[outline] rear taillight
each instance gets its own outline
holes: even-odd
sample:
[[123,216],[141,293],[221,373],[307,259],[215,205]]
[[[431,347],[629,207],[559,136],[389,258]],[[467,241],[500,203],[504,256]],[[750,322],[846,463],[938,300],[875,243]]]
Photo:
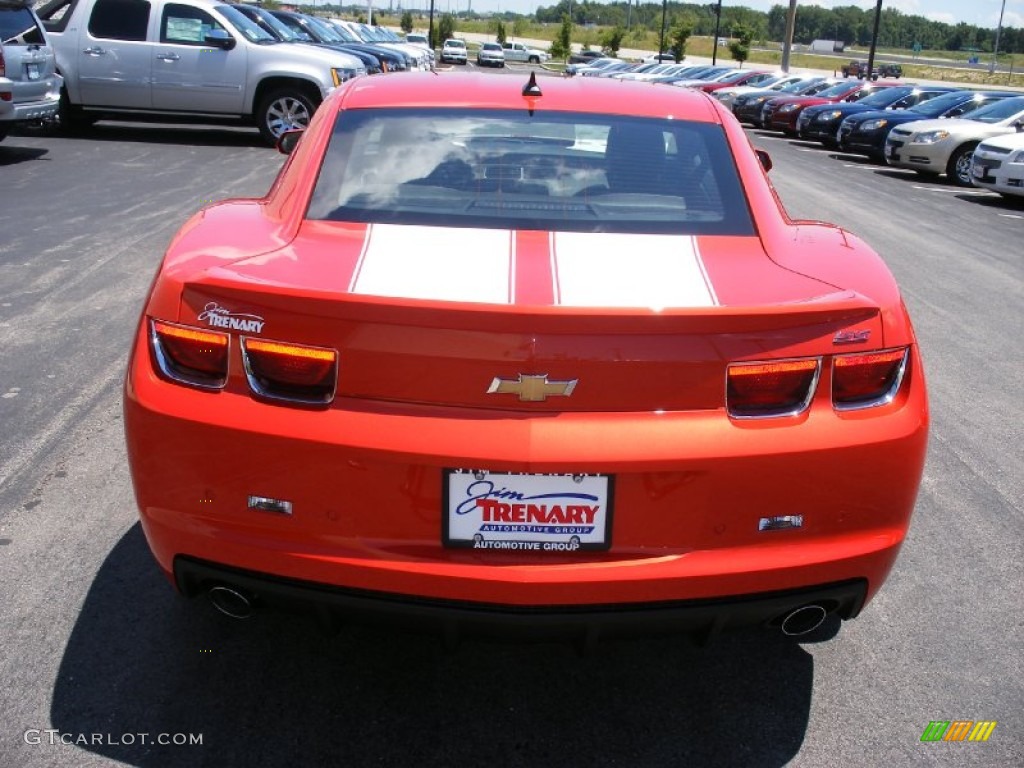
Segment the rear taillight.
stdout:
[[257,394],[267,398],[305,403],[326,404],[333,400],[337,377],[337,352],[332,349],[305,346],[259,339],[242,338],[242,351],[246,374],[251,388]]
[[820,361],[816,359],[795,360],[732,364],[727,369],[727,408],[730,415],[737,418],[752,418],[773,416],[796,415],[806,409],[813,396],[820,369]]
[[223,388],[227,382],[229,336],[223,333],[178,325],[156,320],[150,320],[151,348],[159,371],[167,378],[202,388],[215,389]]
[[872,353],[836,356],[833,360],[832,381],[832,395],[836,410],[850,410],[878,406],[891,402],[898,392],[905,373],[909,350],[903,348]]

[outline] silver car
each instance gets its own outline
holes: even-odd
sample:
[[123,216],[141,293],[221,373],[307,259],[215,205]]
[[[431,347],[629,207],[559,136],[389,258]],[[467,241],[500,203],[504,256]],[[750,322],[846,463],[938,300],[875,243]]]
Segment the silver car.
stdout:
[[500,43],[486,42],[482,44],[477,53],[476,61],[478,66],[484,66],[505,67],[505,53]]
[[19,123],[31,123],[56,116],[59,108],[60,91],[64,80],[56,72],[55,56],[39,20],[32,10],[29,2],[21,0],[0,0],[0,141],[4,138],[13,126]]

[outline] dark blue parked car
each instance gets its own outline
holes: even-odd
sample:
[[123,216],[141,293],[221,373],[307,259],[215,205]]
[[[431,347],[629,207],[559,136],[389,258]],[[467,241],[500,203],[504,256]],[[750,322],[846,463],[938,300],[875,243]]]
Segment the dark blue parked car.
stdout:
[[931,119],[960,117],[1000,99],[1021,95],[1013,92],[959,90],[944,94],[902,111],[871,111],[850,115],[842,121],[838,135],[839,146],[844,152],[867,155],[878,161],[884,161],[885,141],[892,127],[908,122]]
[[907,85],[887,87],[857,102],[818,105],[805,108],[798,119],[796,128],[800,138],[808,140],[817,140],[831,148],[838,147],[838,133],[840,125],[846,117],[856,114],[881,110],[894,111],[907,109],[954,90],[949,87],[915,86]]

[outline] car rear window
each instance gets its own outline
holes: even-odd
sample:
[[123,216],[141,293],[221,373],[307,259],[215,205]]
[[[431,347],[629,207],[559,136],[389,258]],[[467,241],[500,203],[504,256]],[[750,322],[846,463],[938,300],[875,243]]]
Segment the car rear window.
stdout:
[[723,129],[717,124],[596,114],[491,110],[384,108],[347,110],[339,114],[307,214],[309,219],[490,228],[623,233],[752,234],[754,226]]
[[4,45],[44,45],[44,38],[31,12],[25,7],[16,7],[0,4],[0,41]]

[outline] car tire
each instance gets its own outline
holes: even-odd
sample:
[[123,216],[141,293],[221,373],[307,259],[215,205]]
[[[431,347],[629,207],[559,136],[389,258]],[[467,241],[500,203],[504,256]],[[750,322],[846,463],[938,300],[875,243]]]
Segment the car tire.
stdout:
[[972,182],[970,173],[971,159],[977,143],[968,143],[957,148],[950,157],[946,171],[948,181],[955,186],[964,187],[974,186]]
[[87,130],[95,123],[98,117],[84,111],[81,106],[71,104],[66,88],[61,88],[58,112],[58,120],[60,131],[67,134],[76,134]]
[[303,91],[295,87],[290,87],[272,90],[265,95],[260,102],[256,112],[256,122],[264,141],[271,145],[276,144],[277,140],[284,131],[307,127],[318,105]]
[[530,56],[528,60],[529,64],[539,64],[540,62],[539,57],[535,56]]

